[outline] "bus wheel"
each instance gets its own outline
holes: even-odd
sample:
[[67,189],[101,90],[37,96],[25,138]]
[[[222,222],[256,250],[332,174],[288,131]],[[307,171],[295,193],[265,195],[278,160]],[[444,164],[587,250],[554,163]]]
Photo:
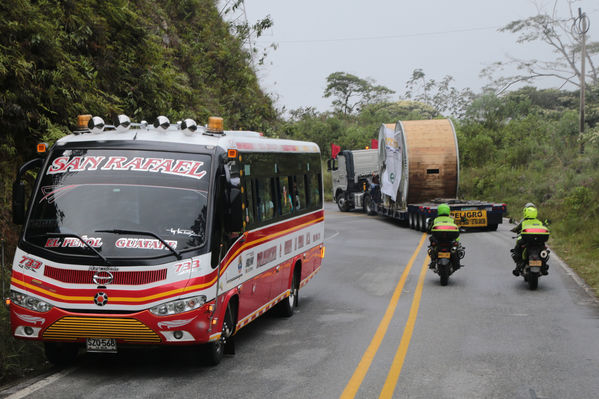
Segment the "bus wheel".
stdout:
[[221,337],[216,341],[208,343],[205,347],[206,351],[206,360],[209,366],[215,366],[220,363],[224,355],[226,346],[232,338],[234,330],[233,312],[229,303],[226,310],[221,333]]
[[293,274],[290,292],[289,296],[282,300],[279,305],[280,314],[285,317],[291,317],[294,313],[294,311],[298,304],[299,296],[299,278],[298,273],[299,269],[296,268]]
[[47,359],[53,364],[57,366],[66,366],[72,364],[78,355],[79,349],[78,345],[73,343],[51,342],[45,342],[45,354]]

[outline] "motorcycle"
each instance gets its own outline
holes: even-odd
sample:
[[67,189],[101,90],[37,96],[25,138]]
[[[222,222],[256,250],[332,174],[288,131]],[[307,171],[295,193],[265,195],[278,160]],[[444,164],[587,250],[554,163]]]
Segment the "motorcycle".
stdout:
[[449,276],[461,267],[460,260],[464,258],[465,254],[465,247],[457,240],[459,236],[459,228],[456,226],[443,226],[438,230],[431,231],[431,243],[428,248],[428,253],[431,260],[431,268],[440,278],[440,284],[445,287],[448,283]]
[[543,226],[532,229],[523,229],[521,235],[520,243],[521,257],[516,251],[512,249],[512,257],[516,264],[516,268],[513,273],[516,277],[521,275],[528,284],[530,290],[536,290],[538,286],[538,278],[543,275],[548,275],[548,262],[550,255],[550,251],[545,244],[549,237],[549,230]]

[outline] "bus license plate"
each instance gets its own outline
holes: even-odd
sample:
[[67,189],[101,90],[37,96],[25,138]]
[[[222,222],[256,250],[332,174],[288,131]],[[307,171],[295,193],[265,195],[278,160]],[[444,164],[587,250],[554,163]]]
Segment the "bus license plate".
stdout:
[[448,252],[439,252],[438,254],[438,258],[450,258],[450,253]]
[[455,224],[459,226],[470,227],[487,227],[487,210],[461,210],[459,211],[451,211],[451,215],[454,219]]
[[113,353],[117,353],[116,339],[110,338],[87,338],[87,352],[92,352]]
[[540,260],[529,260],[529,266],[542,266],[542,261]]

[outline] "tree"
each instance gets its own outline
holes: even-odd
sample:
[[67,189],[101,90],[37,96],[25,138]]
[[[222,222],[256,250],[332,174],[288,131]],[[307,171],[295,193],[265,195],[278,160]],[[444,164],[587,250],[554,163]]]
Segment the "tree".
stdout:
[[421,102],[434,108],[436,112],[449,114],[458,117],[463,116],[468,106],[474,98],[473,92],[468,88],[461,90],[449,85],[453,82],[454,78],[448,75],[438,82],[433,79],[427,80],[423,69],[415,69],[412,73],[412,77],[406,84],[407,91],[405,95],[407,99]]
[[582,36],[573,29],[578,17],[574,12],[574,0],[568,0],[569,16],[565,18],[558,17],[556,8],[549,14],[538,8],[538,14],[532,17],[513,21],[499,30],[503,32],[518,34],[517,43],[528,43],[540,41],[551,47],[556,55],[554,59],[547,61],[512,58],[507,63],[497,62],[482,71],[481,75],[486,76],[493,79],[493,75],[507,67],[515,66],[519,72],[510,76],[495,78],[492,85],[496,87],[499,93],[520,82],[528,82],[541,77],[553,77],[562,81],[563,85],[570,84],[580,88],[583,80],[592,86],[599,84],[599,77],[596,65],[599,52],[599,42],[586,42],[586,63],[588,67],[583,78],[580,68],[582,48]]
[[343,72],[334,72],[327,77],[327,86],[324,92],[324,97],[328,98],[332,96],[335,97],[332,103],[336,111],[348,115],[360,109],[365,105],[383,101],[387,98],[387,96],[395,92],[387,87],[375,84],[374,80],[370,79],[363,79],[351,74]]

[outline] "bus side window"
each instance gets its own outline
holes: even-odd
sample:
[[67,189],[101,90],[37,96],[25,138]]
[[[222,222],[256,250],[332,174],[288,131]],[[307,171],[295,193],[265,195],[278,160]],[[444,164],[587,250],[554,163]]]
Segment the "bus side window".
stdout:
[[310,175],[308,181],[309,182],[308,187],[310,201],[310,205],[314,207],[314,206],[318,207],[321,202],[321,175],[320,174],[316,175]]
[[323,187],[322,182],[322,174],[320,173],[318,173],[317,178],[318,185],[317,190],[317,194],[318,202],[319,206],[321,206],[323,201],[323,197],[322,188]]
[[255,199],[254,185],[251,179],[247,178],[245,181],[245,185],[244,189],[246,197],[245,198],[245,203],[246,205],[244,219],[247,225],[251,226],[254,222],[254,197]]
[[258,219],[261,221],[265,221],[273,218],[274,214],[274,205],[272,191],[272,178],[260,178],[256,179],[257,187],[257,197]]
[[279,212],[275,213],[280,207],[280,202],[277,198],[277,192],[275,184],[275,179],[276,178],[272,177],[268,179],[269,187],[270,200],[269,205],[270,213],[268,214],[270,219],[274,218],[280,214]]
[[282,215],[287,215],[291,214],[294,208],[292,196],[291,183],[291,177],[280,178],[280,184],[279,191],[280,195],[279,197],[282,211]]
[[309,194],[310,184],[310,180],[308,175],[306,174],[303,175],[306,189],[306,202],[308,207],[312,205],[311,199]]
[[295,176],[293,177],[294,191],[294,195],[293,193],[295,199],[294,203],[296,210],[300,210],[306,207],[307,203],[306,196],[306,178],[304,174],[298,178]]

